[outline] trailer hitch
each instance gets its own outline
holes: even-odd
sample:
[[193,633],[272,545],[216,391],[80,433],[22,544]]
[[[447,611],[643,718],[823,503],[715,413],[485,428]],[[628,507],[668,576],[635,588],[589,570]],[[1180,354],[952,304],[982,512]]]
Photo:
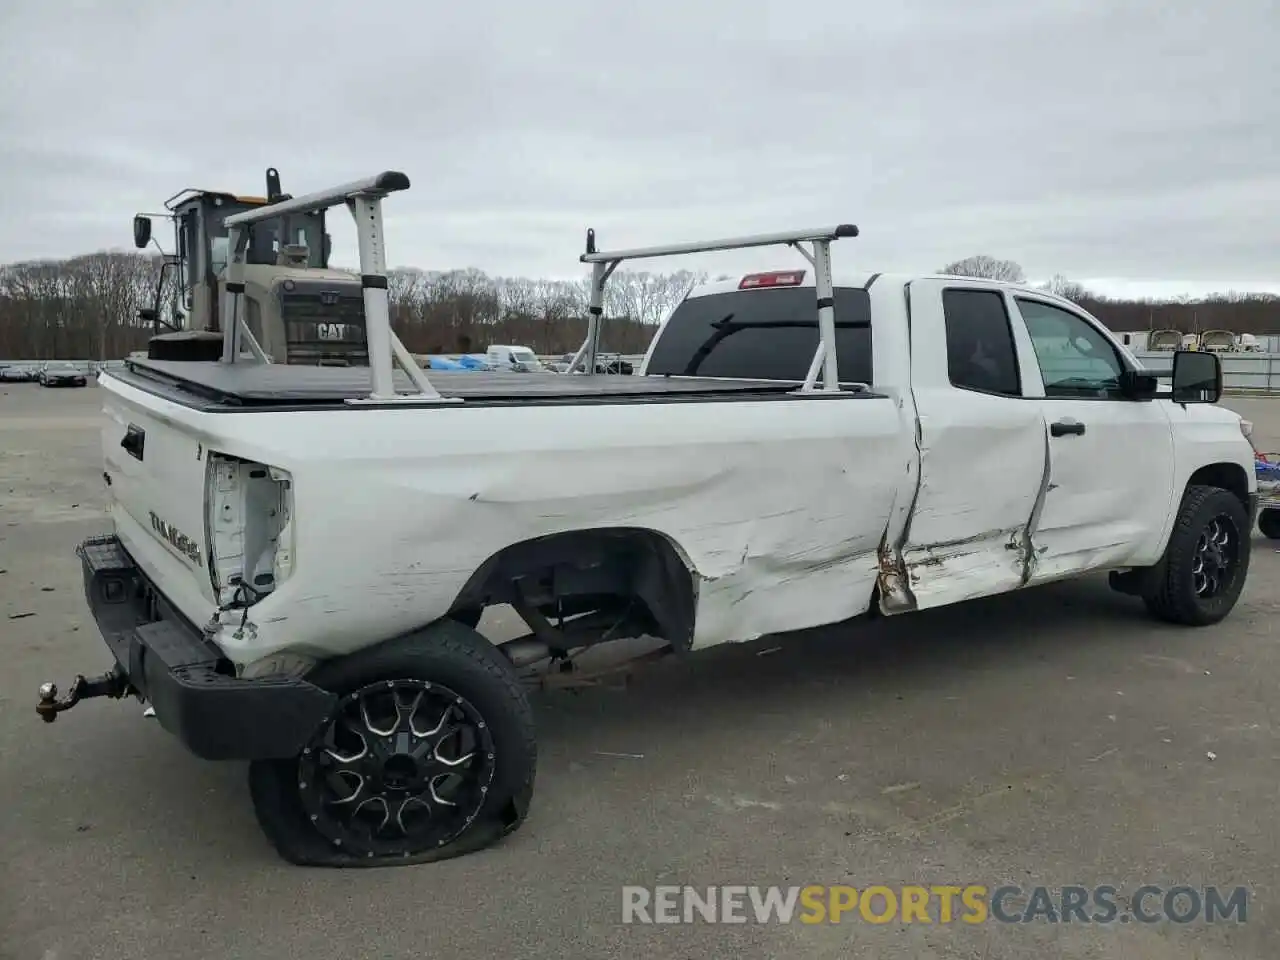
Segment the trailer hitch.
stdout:
[[123,698],[129,691],[130,687],[127,675],[118,663],[112,670],[100,676],[88,679],[82,675],[77,675],[64,699],[58,700],[58,686],[52,682],[43,683],[39,688],[39,701],[36,709],[45,722],[53,723],[59,713],[69,709],[82,700],[97,697]]

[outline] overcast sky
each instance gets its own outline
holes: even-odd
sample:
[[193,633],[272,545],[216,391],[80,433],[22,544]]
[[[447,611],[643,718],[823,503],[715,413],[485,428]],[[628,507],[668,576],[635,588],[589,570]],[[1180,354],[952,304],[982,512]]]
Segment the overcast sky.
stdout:
[[[602,247],[641,245],[854,221],[863,237],[836,245],[836,263],[876,270],[930,270],[975,252],[1016,259],[1034,280],[1059,272],[1106,291],[1171,293],[1219,288],[1280,290],[1280,9],[1275,0],[1080,0],[921,0],[766,2],[503,0],[487,4],[305,0],[258,2],[3,0],[0,20],[0,262],[130,246],[130,218],[188,185],[261,193],[264,168],[279,167],[285,190],[299,194],[390,168],[408,172],[414,189],[386,201],[390,263],[436,269],[472,266],[503,275],[576,276],[586,226],[596,227]],[[651,269],[789,266],[796,254],[781,251],[637,264]],[[345,213],[334,217],[336,245],[354,244]]]

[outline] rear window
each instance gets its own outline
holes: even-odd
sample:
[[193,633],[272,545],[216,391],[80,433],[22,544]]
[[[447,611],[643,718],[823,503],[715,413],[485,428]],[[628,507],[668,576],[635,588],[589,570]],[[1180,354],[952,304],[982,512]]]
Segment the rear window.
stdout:
[[1020,373],[1012,331],[1003,293],[993,290],[951,288],[944,290],[942,295],[950,381],[959,388],[1010,396],[1021,396]]
[[[652,375],[693,376],[804,381],[819,343],[815,290],[811,287],[730,292],[686,300],[675,310],[654,347],[647,372]],[[872,382],[870,307],[868,291],[860,288],[836,288],[834,298],[838,368],[842,383]]]

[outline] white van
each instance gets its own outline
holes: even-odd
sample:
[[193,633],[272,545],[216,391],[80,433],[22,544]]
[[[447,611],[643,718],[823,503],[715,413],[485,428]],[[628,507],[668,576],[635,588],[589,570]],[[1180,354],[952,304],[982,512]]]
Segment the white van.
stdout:
[[512,370],[522,372],[540,371],[544,369],[534,352],[528,347],[516,345],[490,345],[486,353],[486,365],[489,370]]

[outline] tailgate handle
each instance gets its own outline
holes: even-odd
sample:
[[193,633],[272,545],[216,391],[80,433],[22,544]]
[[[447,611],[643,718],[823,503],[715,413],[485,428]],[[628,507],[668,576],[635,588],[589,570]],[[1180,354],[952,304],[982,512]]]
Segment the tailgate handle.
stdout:
[[131,456],[141,461],[144,457],[145,431],[133,424],[129,424],[125,435],[120,444]]
[[1054,437],[1059,437],[1071,435],[1085,435],[1085,424],[1074,421],[1064,420],[1055,422],[1051,426],[1051,435]]

